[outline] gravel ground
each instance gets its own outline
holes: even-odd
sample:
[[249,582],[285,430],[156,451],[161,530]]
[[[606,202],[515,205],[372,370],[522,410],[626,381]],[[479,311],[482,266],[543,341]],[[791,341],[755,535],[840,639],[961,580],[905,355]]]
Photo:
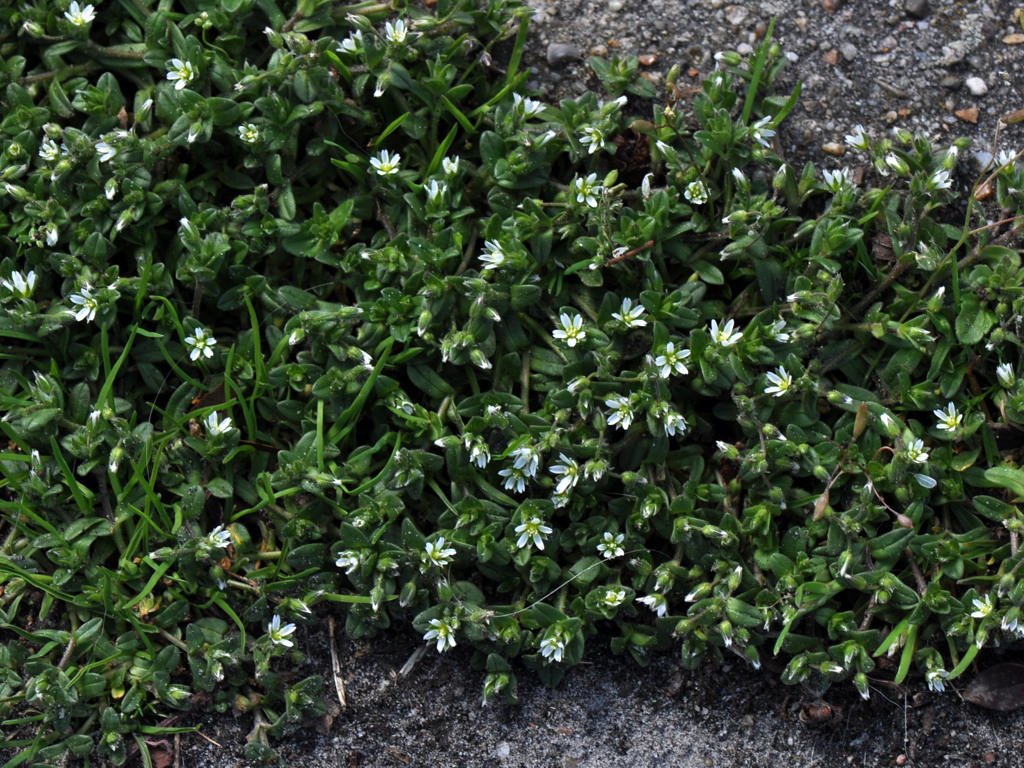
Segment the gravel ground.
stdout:
[[[470,668],[470,654],[461,647],[441,656],[428,650],[406,676],[398,672],[423,641],[398,629],[372,642],[337,641],[348,707],[338,707],[332,684],[326,687],[336,710],[328,720],[309,724],[276,745],[287,762],[305,767],[564,768],[751,766],[1024,766],[1018,740],[1022,716],[987,711],[964,702],[957,693],[969,681],[960,679],[942,695],[930,694],[918,680],[893,688],[882,670],[866,703],[848,686],[832,687],[826,704],[778,682],[778,670],[753,671],[741,664],[686,673],[670,654],[642,669],[591,641],[585,664],[570,672],[558,689],[547,689],[520,670],[519,705],[480,706],[481,673]],[[777,18],[775,37],[791,61],[779,89],[803,82],[802,100],[779,133],[781,153],[794,162],[810,160],[821,167],[855,166],[863,157],[837,155],[844,135],[860,123],[876,138],[899,126],[943,144],[963,135],[974,139],[973,153],[990,152],[999,116],[1024,107],[1024,38],[1012,3],[958,0],[769,0],[729,6],[722,0],[528,0],[536,10],[527,60],[536,70],[534,85],[551,100],[598,87],[585,62],[589,55],[643,55],[645,73],[656,82],[677,62],[694,84],[714,68],[713,53],[726,48],[749,53],[773,16]],[[214,717],[198,712],[181,724],[202,724],[202,734],[185,734],[170,750],[154,747],[156,764],[198,768],[244,766],[243,743],[253,723],[251,715]],[[317,672],[331,681],[329,640],[322,626],[314,631],[301,630],[297,639],[309,660],[295,669],[297,677]],[[1024,656],[1013,649],[982,654],[978,668]],[[1024,123],[1003,129],[1000,147],[1021,146]]]

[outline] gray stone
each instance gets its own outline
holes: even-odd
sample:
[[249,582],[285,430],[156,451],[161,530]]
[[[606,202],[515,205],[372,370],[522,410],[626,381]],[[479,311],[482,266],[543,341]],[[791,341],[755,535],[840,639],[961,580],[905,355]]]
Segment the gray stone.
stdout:
[[967,86],[972,95],[981,96],[988,92],[988,86],[982,78],[976,76],[967,78],[964,84]]
[[942,78],[940,82],[941,87],[946,88],[944,89],[955,91],[962,87],[963,83],[962,79],[954,75],[950,75]]
[[923,19],[928,15],[930,10],[928,0],[905,0],[904,9],[907,15],[914,19]]
[[838,47],[843,57],[846,61],[853,61],[858,55],[858,50],[856,46],[849,42],[844,42]]
[[547,49],[547,61],[550,66],[562,66],[572,61],[576,61],[582,59],[582,53],[579,47],[570,43],[555,42],[550,44]]

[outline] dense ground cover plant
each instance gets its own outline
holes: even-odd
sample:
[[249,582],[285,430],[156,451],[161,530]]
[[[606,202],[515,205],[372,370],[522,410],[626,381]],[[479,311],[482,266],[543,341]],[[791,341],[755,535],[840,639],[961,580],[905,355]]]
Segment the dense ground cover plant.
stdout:
[[71,753],[121,761],[172,712],[195,706],[256,711],[252,753],[323,708],[322,680],[290,674],[315,617],[340,609],[356,638],[410,620],[438,652],[466,643],[484,672],[484,697],[515,697],[515,662],[554,684],[598,634],[643,664],[655,650],[675,648],[688,667],[736,653],[755,666],[774,653],[786,660],[784,679],[820,689],[848,679],[867,697],[872,676],[902,679],[915,667],[936,690],[965,670],[981,646],[1017,639],[1024,586],[1017,578],[1024,478],[1015,457],[1022,410],[1019,224],[1024,167],[1009,149],[955,207],[959,143],[940,149],[900,131],[877,137],[851,125],[850,153],[868,174],[794,167],[775,151],[774,133],[798,96],[771,93],[782,58],[769,39],[749,60],[727,51],[702,82],[673,75],[659,92],[625,59],[592,63],[607,92],[553,105],[528,97],[519,68],[527,16],[512,3],[442,0],[426,5],[259,1],[107,3],[36,3],[0,10],[0,309],[3,464],[0,542],[0,726],[19,753],[9,764],[53,764]]

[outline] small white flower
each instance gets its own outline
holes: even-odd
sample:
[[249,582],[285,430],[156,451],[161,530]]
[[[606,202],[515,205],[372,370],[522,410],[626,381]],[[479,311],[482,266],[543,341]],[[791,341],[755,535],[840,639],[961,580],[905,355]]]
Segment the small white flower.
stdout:
[[857,124],[854,129],[852,134],[845,136],[845,143],[853,149],[867,150],[870,145],[870,140],[865,130],[862,125]]
[[293,647],[293,641],[289,638],[296,630],[296,625],[291,623],[281,626],[281,617],[275,614],[267,627],[268,636],[273,644],[285,647]]
[[0,284],[8,291],[15,296],[21,298],[29,299],[34,291],[37,279],[34,270],[30,270],[26,276],[18,271],[12,272],[9,279],[0,279]]
[[106,162],[114,158],[117,154],[117,149],[105,141],[101,141],[96,144],[96,149],[99,154],[99,158],[101,162]]
[[603,133],[596,127],[592,126],[588,126],[583,129],[583,134],[579,140],[581,144],[588,147],[588,154],[594,154],[604,148],[605,144]]
[[255,124],[250,122],[243,125],[238,126],[237,130],[240,140],[250,145],[255,144],[259,141],[260,136],[258,128]]
[[544,550],[544,541],[543,537],[554,532],[549,526],[544,525],[542,520],[535,516],[517,526],[514,530],[519,536],[516,546],[522,548],[532,541],[533,545],[540,550]]
[[627,297],[623,299],[620,312],[613,312],[612,317],[619,322],[630,328],[643,327],[647,325],[647,321],[642,319],[644,310],[643,305],[638,303],[634,307],[632,299]]
[[710,323],[710,335],[713,343],[726,347],[734,345],[739,342],[743,334],[738,331],[734,331],[735,324],[734,320],[730,319],[720,328],[717,320],[712,319]]
[[232,428],[232,421],[230,417],[220,419],[217,411],[213,411],[206,417],[205,422],[208,434],[211,437],[223,435]]
[[500,244],[495,241],[487,240],[484,244],[484,252],[479,257],[480,261],[485,262],[484,270],[493,270],[498,268],[503,265],[506,257]]
[[[1002,149],[998,152],[996,162],[997,167],[1005,168],[1003,172],[1011,171],[1018,153],[1016,149],[1012,148]],[[950,148],[955,149],[955,145]]]
[[336,561],[336,567],[344,569],[345,575],[351,575],[360,565],[360,559],[357,553],[351,550],[345,550],[340,553]]
[[46,227],[46,242],[48,246],[54,246],[58,240],[58,230],[56,226],[51,223]]
[[426,556],[430,564],[440,568],[447,566],[456,553],[456,549],[444,547],[447,542],[443,536],[440,536],[436,542],[426,542],[425,549]]
[[444,182],[439,182],[434,178],[429,184],[425,185],[428,201],[435,202],[439,200],[447,191],[447,186]]
[[465,434],[463,441],[464,445],[470,452],[470,461],[479,468],[485,468],[491,459],[491,455],[488,447],[485,441],[479,436],[470,434]]
[[708,190],[702,181],[698,180],[688,184],[684,191],[684,198],[695,205],[702,205],[708,201]]
[[990,615],[995,608],[995,604],[991,593],[987,593],[983,598],[975,598],[972,600],[975,610],[969,615],[974,618],[982,619]]
[[583,328],[583,320],[580,314],[570,315],[567,313],[560,313],[560,327],[552,332],[553,337],[557,339],[564,339],[569,347],[573,347],[579,342],[586,338],[586,332]]
[[184,342],[190,351],[190,360],[195,361],[200,357],[212,358],[214,353],[212,347],[217,344],[216,339],[211,335],[207,329],[199,327],[194,331],[194,335],[185,337]]
[[39,157],[48,162],[52,162],[56,160],[60,157],[60,151],[55,141],[46,138],[42,143],[38,152]]
[[397,173],[400,169],[401,154],[397,153],[392,154],[386,148],[379,153],[378,157],[370,158],[370,162],[379,176],[387,176]]
[[231,531],[224,529],[223,525],[217,525],[205,538],[205,543],[211,549],[221,549],[227,547],[231,541]]
[[609,588],[601,598],[602,602],[608,607],[617,607],[625,600],[626,594],[626,589],[619,589]]
[[547,660],[552,660],[556,662],[562,661],[565,645],[563,639],[558,636],[553,637],[547,637],[542,640],[540,644],[540,651],[542,656]]
[[929,456],[928,452],[924,450],[924,444],[922,439],[914,439],[909,442],[906,449],[907,457],[910,462],[923,464],[927,461]]
[[846,186],[851,183],[851,176],[850,171],[846,168],[834,170],[824,170],[823,173],[825,186],[834,193],[838,193]]
[[565,494],[578,483],[581,474],[580,467],[576,461],[568,457],[563,453],[559,453],[562,464],[556,464],[549,467],[549,471],[556,475],[561,476],[557,483],[555,492],[559,494]]
[[79,3],[74,0],[69,4],[69,10],[64,13],[65,18],[73,25],[79,27],[85,27],[95,19],[95,8],[90,4],[81,7]]
[[648,173],[643,177],[641,184],[641,193],[645,200],[650,198],[652,193],[652,188],[651,186],[653,178],[653,173]]
[[791,341],[791,335],[786,330],[786,324],[785,320],[781,319],[774,322],[766,331],[767,335],[773,340],[780,343],[785,343]]
[[197,72],[191,63],[177,58],[171,59],[171,65],[166,75],[166,79],[173,82],[175,90],[183,90],[190,82],[196,78]]
[[905,175],[910,172],[909,166],[904,160],[893,153],[889,153],[885,158],[885,162],[892,170],[901,175]]
[[363,34],[361,30],[355,30],[350,36],[341,42],[338,47],[338,52],[347,53],[356,53],[362,48],[363,40]]
[[675,436],[677,433],[681,435],[685,433],[688,428],[688,423],[683,415],[673,410],[666,409],[662,416],[662,422],[666,433],[670,436]]
[[1001,386],[1008,389],[1013,387],[1016,382],[1015,374],[1011,363],[1002,363],[996,367],[996,376]]
[[644,604],[653,611],[660,617],[667,615],[668,610],[668,606],[666,597],[659,593],[655,592],[646,596],[636,598],[636,601]]
[[602,541],[597,544],[597,551],[601,554],[604,559],[611,559],[616,557],[620,557],[625,553],[622,545],[624,541],[624,533],[614,534],[607,531],[603,533]]
[[455,634],[459,627],[459,620],[453,617],[445,620],[439,619],[431,619],[429,622],[430,629],[424,634],[424,639],[427,643],[436,641],[436,651],[440,653],[456,646]]
[[779,366],[776,372],[768,372],[766,375],[772,386],[766,387],[764,393],[780,397],[787,393],[791,390],[793,383],[792,377],[783,366]]
[[404,20],[398,19],[393,24],[390,21],[385,23],[385,31],[384,35],[387,40],[396,45],[403,43],[407,36],[407,28]]
[[503,487],[507,490],[513,490],[518,493],[525,493],[526,485],[526,476],[522,469],[513,467],[499,470],[498,475],[504,478],[503,483]]
[[947,189],[951,187],[952,183],[949,172],[945,170],[938,170],[929,178],[928,186],[935,189]]
[[751,138],[752,138],[764,147],[770,147],[769,139],[775,135],[775,131],[766,127],[772,120],[772,116],[765,116],[752,125],[750,131]]
[[597,177],[597,173],[592,173],[585,179],[575,179],[570,186],[570,192],[575,188],[576,198],[577,202],[596,209],[598,203],[598,197],[603,191],[603,187],[596,183]]
[[929,689],[940,694],[945,691],[945,685],[944,681],[948,676],[948,672],[940,668],[929,669],[926,673],[926,681]]
[[653,364],[659,369],[659,375],[663,378],[668,378],[674,373],[681,375],[685,375],[689,372],[684,362],[690,357],[691,353],[690,349],[683,349],[677,350],[673,342],[668,342],[662,350],[661,354],[656,357]]
[[634,417],[633,406],[630,398],[620,396],[616,396],[606,400],[605,405],[613,410],[608,419],[608,426],[617,426],[624,430],[628,430]]
[[959,413],[952,402],[948,402],[946,410],[938,409],[933,410],[933,413],[939,421],[937,428],[953,433],[960,427],[963,419],[963,415]]
[[459,173],[460,159],[458,155],[453,158],[444,157],[442,161],[442,168],[446,175],[450,176],[454,176]]
[[522,96],[517,93],[513,93],[513,109],[521,114],[528,119],[540,114],[545,109],[545,105],[541,102]]
[[91,322],[95,319],[99,306],[97,298],[93,296],[88,288],[82,288],[78,294],[71,294],[70,299],[72,304],[77,305],[78,309],[73,311],[76,321],[87,321]]

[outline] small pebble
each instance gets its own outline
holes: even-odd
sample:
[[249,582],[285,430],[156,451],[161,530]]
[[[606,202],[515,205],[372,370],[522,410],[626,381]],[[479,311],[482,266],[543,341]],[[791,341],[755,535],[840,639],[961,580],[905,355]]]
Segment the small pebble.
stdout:
[[978,96],[982,96],[988,92],[988,86],[982,78],[978,77],[968,77],[964,83],[973,95]]
[[979,110],[973,107],[966,109],[958,110],[954,112],[957,118],[969,123],[976,124],[979,116]]
[[858,56],[858,50],[856,46],[849,42],[845,42],[840,45],[840,51],[843,57],[847,61],[852,61]]
[[752,46],[748,43],[744,42],[737,45],[736,50],[741,56],[748,56],[753,54],[754,50]]
[[511,747],[508,742],[503,741],[498,744],[495,749],[496,755],[500,758],[505,758],[509,756],[511,752]]
[[836,142],[829,142],[822,145],[821,150],[828,154],[835,156],[843,156],[846,151],[846,145]]
[[904,9],[908,16],[914,19],[923,19],[929,14],[929,10],[928,0],[905,0]]
[[950,75],[943,78],[940,82],[940,86],[948,90],[958,90],[963,84],[963,80],[956,76]]
[[747,18],[748,10],[742,6],[732,6],[726,9],[726,18],[731,25],[738,26]]
[[622,10],[624,6],[623,0],[609,0],[608,7],[610,11],[614,12],[618,12]]
[[549,44],[547,51],[547,61],[550,66],[558,66],[581,59],[582,55],[581,51],[576,45],[569,43],[562,43],[557,42]]

